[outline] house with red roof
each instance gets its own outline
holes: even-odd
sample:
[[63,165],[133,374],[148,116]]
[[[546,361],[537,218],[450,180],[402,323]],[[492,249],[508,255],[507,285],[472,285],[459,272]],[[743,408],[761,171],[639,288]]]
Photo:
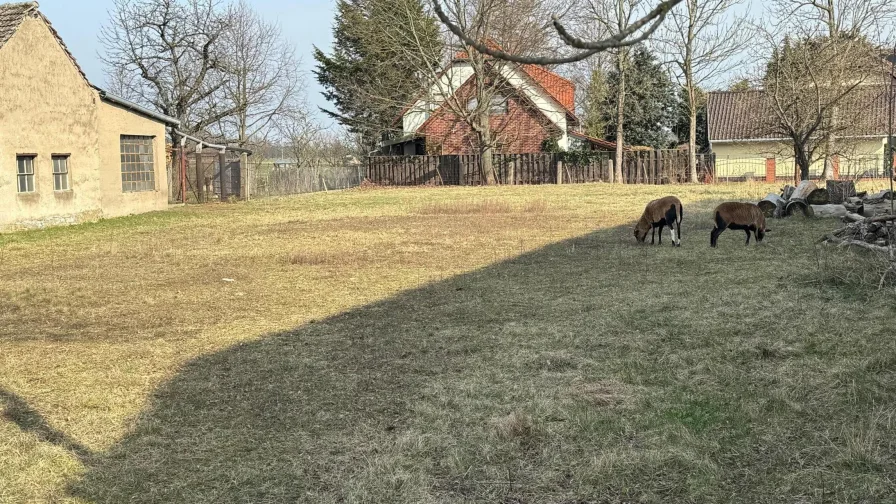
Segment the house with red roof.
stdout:
[[[494,152],[508,154],[532,153],[541,151],[544,141],[553,138],[562,149],[615,150],[615,143],[590,137],[578,132],[580,121],[575,113],[575,84],[539,65],[523,65],[501,62],[492,67],[499,82],[491,82],[489,96],[490,126],[495,142]],[[475,154],[479,152],[477,136],[463,116],[457,113],[463,106],[473,110],[477,106],[473,65],[466,53],[460,51],[439,76],[438,80],[413,103],[408,106],[395,123],[401,127],[402,133],[398,138],[384,142],[381,153],[388,155],[444,155]]]

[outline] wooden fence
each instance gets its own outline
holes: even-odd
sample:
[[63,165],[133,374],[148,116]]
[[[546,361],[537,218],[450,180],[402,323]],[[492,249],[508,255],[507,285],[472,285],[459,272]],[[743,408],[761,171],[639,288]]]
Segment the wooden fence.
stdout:
[[[572,161],[573,157],[554,153],[533,153],[529,154],[494,154],[492,160],[493,178],[497,184],[515,185],[570,183],[610,182],[613,169],[612,153],[597,155],[585,162]],[[484,180],[481,157],[477,155],[445,155],[441,156],[376,156],[368,158],[367,178],[374,183],[384,185],[481,185]],[[688,152],[676,151],[635,151],[626,153],[623,169],[623,179],[625,183],[640,184],[665,184],[689,181]],[[700,181],[712,181],[714,177],[714,155],[700,155],[698,159],[698,177]]]

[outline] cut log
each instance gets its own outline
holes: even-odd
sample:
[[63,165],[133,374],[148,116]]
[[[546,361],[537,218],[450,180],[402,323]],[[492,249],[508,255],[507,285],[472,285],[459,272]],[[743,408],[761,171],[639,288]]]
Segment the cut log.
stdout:
[[856,196],[855,184],[854,181],[840,181],[828,180],[826,183],[826,187],[829,193],[830,203],[836,204],[843,203],[847,197]]
[[799,213],[806,217],[811,217],[811,210],[807,201],[807,196],[817,189],[816,183],[807,180],[801,182],[793,192],[787,204],[783,213],[784,216],[790,216]]
[[826,205],[830,203],[830,197],[829,193],[827,189],[820,188],[813,191],[807,196],[806,201],[808,203],[811,205]]
[[767,218],[780,218],[786,206],[787,201],[779,195],[770,193],[767,197],[758,203],[758,205]]
[[841,218],[846,217],[848,213],[845,207],[842,205],[826,204],[828,205],[809,205],[808,209],[808,213],[815,218]]
[[865,198],[865,204],[877,204],[886,202],[894,199],[893,194],[890,190],[886,189],[875,195]]
[[805,180],[800,183],[792,194],[789,199],[792,200],[796,200],[807,201],[809,195],[814,191],[818,189],[817,185],[813,181]]
[[846,215],[843,217],[843,221],[847,223],[851,223],[858,222],[865,220],[865,217],[859,214],[850,212],[847,211]]
[[794,186],[786,185],[782,188],[782,192],[781,195],[784,200],[789,200],[796,189]]
[[862,208],[864,210],[860,213],[866,217],[873,217],[881,215],[891,214],[891,206],[889,202],[885,203],[875,204],[869,204],[865,203]]

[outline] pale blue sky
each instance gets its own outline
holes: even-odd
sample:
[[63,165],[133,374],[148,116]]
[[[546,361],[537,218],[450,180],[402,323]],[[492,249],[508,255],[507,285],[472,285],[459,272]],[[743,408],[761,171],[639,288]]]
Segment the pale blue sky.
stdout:
[[[294,45],[302,61],[302,68],[306,73],[309,101],[316,106],[325,106],[327,102],[320,94],[320,89],[311,73],[314,63],[312,56],[312,44],[328,51],[332,42],[332,26],[335,2],[331,0],[250,0],[251,4],[266,18],[280,23],[283,33]],[[105,83],[102,64],[98,56],[101,47],[98,40],[98,32],[108,18],[107,12],[112,6],[112,0],[39,0],[41,11],[47,16],[90,79],[94,84],[102,87]]]

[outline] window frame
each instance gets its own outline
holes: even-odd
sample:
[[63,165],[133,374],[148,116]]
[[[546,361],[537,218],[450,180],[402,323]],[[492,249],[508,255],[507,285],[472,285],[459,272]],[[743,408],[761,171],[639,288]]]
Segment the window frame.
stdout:
[[[37,154],[31,153],[16,153],[16,184],[17,194],[24,195],[37,193],[35,170],[35,166],[37,158]],[[20,164],[21,159],[30,161],[30,173],[21,171]],[[22,191],[22,180],[26,180],[25,185],[26,189],[28,188],[30,180],[30,190],[26,190]]]
[[119,139],[120,151],[120,168],[122,193],[129,193],[152,192],[157,190],[156,181],[156,167],[155,136],[143,135],[132,135],[122,134]]
[[[54,192],[67,192],[72,191],[71,176],[70,159],[71,155],[68,153],[55,153],[51,155],[53,181]],[[64,172],[57,172],[57,160],[64,160],[65,170]],[[65,187],[60,189],[57,183],[60,178],[59,176],[65,176],[61,180],[65,180]]]

